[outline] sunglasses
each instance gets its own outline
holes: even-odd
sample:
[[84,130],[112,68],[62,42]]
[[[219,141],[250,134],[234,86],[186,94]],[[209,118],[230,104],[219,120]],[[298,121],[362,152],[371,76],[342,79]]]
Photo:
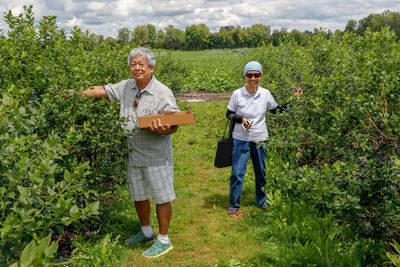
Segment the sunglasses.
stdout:
[[133,105],[136,109],[137,107],[138,106],[141,93],[141,91],[139,91],[136,95],[134,101],[133,100]]
[[252,78],[254,75],[254,78],[258,78],[262,75],[261,74],[257,73],[251,73],[253,74],[247,73],[246,76],[248,78]]

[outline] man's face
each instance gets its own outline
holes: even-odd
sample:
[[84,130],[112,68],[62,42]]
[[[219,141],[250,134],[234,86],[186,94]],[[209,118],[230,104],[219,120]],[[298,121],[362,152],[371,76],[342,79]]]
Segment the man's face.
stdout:
[[154,66],[152,67],[148,66],[148,62],[146,57],[142,55],[138,55],[131,59],[130,70],[131,75],[133,79],[140,83],[141,82],[147,82],[151,80],[153,71],[154,71]]
[[248,84],[248,85],[253,86],[258,86],[261,80],[262,74],[258,71],[248,71],[245,76],[245,79]]

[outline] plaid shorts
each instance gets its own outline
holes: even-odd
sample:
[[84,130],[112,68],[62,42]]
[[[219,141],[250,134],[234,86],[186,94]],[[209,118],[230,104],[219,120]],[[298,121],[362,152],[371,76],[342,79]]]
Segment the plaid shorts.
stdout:
[[128,166],[128,182],[129,190],[131,198],[135,201],[143,201],[149,199],[151,195],[153,199],[156,204],[162,204],[170,201],[175,199],[175,195],[173,183],[173,165],[168,165],[166,166]]

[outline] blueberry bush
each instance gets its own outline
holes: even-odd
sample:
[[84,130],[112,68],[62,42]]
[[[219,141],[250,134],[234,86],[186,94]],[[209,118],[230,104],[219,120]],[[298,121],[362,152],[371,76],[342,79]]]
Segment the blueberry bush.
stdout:
[[[400,126],[400,68],[400,47],[395,33],[384,28],[379,32],[366,32],[364,36],[356,36],[346,33],[342,38],[324,39],[323,34],[314,36],[308,47],[301,47],[287,39],[279,48],[267,47],[259,50],[251,56],[258,59],[266,68],[263,81],[264,85],[271,90],[281,104],[289,100],[291,108],[278,115],[268,115],[268,126],[272,136],[270,146],[285,162],[271,160],[267,162],[271,190],[278,189],[294,199],[302,199],[316,207],[323,213],[332,212],[341,224],[349,226],[348,231],[349,236],[375,240],[379,249],[374,245],[370,247],[364,263],[370,263],[380,258],[387,242],[400,239]],[[304,88],[302,97],[294,97],[290,94],[298,87]],[[285,173],[286,179],[276,180],[276,172]]]
[[[324,33],[313,35],[307,46],[300,46],[291,39],[283,39],[278,47],[264,46],[235,56],[235,66],[239,69],[210,79],[204,76],[196,77],[189,72],[193,70],[171,52],[157,51],[156,77],[177,92],[187,89],[188,84],[197,84],[193,79],[201,79],[201,88],[216,91],[235,90],[241,82],[241,67],[247,60],[258,60],[264,67],[262,86],[268,88],[280,104],[290,102],[286,111],[276,115],[267,114],[268,127],[271,137],[267,162],[268,190],[278,192],[308,210],[328,215],[329,222],[337,220],[346,232],[339,235],[346,240],[363,239],[356,246],[364,265],[384,262],[385,252],[390,244],[398,244],[400,229],[400,116],[400,46],[394,32],[385,28],[378,32],[367,31],[362,37],[349,33],[326,40]],[[25,13],[15,16],[9,11],[4,17],[9,29],[0,36],[0,265],[63,262],[68,255],[62,253],[65,236],[100,228],[104,214],[103,203],[111,198],[116,185],[124,184],[126,147],[120,124],[118,104],[79,97],[76,93],[64,99],[65,90],[79,91],[93,85],[102,85],[130,78],[126,58],[131,47],[118,44],[111,46],[95,35],[75,27],[68,36],[63,29],[58,29],[55,16],[44,17],[36,23],[30,6],[25,8]],[[387,254],[394,263],[398,251],[391,249]],[[303,88],[303,95],[295,98],[292,94],[299,87]],[[313,224],[318,222],[317,216],[312,215]]]

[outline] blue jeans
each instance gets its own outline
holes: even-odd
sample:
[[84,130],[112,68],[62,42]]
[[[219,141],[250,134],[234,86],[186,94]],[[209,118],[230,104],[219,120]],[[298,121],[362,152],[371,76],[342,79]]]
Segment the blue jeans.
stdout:
[[256,196],[257,206],[261,208],[267,203],[265,201],[267,196],[263,189],[266,184],[265,171],[266,166],[265,164],[267,140],[261,144],[263,145],[252,142],[244,141],[233,139],[232,171],[230,179],[230,202],[229,209],[239,209],[242,192],[242,188],[245,174],[246,173],[249,156],[251,157],[253,164],[255,176]]

